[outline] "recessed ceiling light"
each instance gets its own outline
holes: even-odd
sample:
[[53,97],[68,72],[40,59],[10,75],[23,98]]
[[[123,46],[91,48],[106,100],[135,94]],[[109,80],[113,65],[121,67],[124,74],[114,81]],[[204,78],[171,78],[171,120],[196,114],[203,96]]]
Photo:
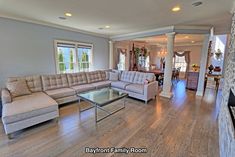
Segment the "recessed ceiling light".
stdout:
[[106,25],[105,28],[109,29],[111,27],[108,25]]
[[66,20],[66,17],[57,17],[62,20]]
[[65,13],[65,16],[71,17],[73,15],[70,13]]
[[201,1],[196,2],[192,3],[193,6],[195,7],[199,6],[203,4]]
[[177,12],[181,10],[182,9],[178,6],[176,6],[172,8],[173,13],[174,12]]
[[190,41],[193,43],[195,43],[195,41]]

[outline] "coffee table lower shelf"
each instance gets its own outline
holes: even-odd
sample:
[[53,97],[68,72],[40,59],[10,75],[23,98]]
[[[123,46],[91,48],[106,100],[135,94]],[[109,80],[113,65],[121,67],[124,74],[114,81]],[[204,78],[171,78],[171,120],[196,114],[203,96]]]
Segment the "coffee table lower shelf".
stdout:
[[[95,119],[96,123],[97,123],[110,116],[114,114],[123,109],[125,109],[126,99],[126,97],[121,98],[123,99],[123,107],[117,109],[111,112],[103,108],[101,107],[103,107],[112,103],[112,102],[102,105],[100,105],[96,103],[94,103],[85,99],[81,97],[80,96],[78,102],[79,100],[78,108],[79,106],[79,113],[83,112],[90,109],[95,108]],[[81,110],[80,105],[81,100],[83,100],[90,103],[92,106],[93,107],[84,108],[86,109]],[[107,113],[107,115],[103,117],[98,119],[98,114],[97,110],[99,109]],[[119,98],[118,100],[114,100],[116,101],[120,100]]]

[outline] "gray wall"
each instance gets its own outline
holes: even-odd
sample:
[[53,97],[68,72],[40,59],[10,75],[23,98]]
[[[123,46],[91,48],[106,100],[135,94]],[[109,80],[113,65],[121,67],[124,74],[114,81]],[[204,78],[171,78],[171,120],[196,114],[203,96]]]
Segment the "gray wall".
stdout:
[[93,55],[94,67],[96,69],[104,69],[108,68],[108,61],[109,57],[108,46],[108,39],[84,34],[50,27],[34,24],[12,20],[3,18],[0,18],[0,88],[4,86],[7,77],[12,76],[18,76],[36,74],[51,74],[56,73],[55,61],[54,54],[54,39],[68,40],[72,40],[76,41],[92,43],[94,46],[94,57]]

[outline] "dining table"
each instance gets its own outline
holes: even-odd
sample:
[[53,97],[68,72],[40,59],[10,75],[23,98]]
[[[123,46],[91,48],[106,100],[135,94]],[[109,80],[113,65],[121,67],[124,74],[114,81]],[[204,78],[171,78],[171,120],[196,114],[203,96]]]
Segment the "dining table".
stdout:
[[147,69],[138,70],[141,72],[151,73],[155,73],[154,74],[156,77],[156,81],[158,81],[158,84],[161,85],[163,84],[163,80],[164,76],[163,78],[164,74],[164,70],[158,69],[151,69],[147,68]]

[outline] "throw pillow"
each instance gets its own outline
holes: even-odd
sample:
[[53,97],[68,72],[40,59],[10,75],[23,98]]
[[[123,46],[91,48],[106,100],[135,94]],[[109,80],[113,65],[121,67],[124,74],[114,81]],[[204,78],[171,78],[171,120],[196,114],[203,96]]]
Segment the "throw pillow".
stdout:
[[114,81],[118,81],[119,75],[118,73],[113,72],[109,72],[109,80]]
[[147,79],[145,79],[144,84],[149,84],[151,82]]
[[20,96],[27,95],[31,94],[30,90],[29,90],[27,85],[26,80],[22,79],[23,80],[18,80],[13,82],[9,82],[7,83],[7,87],[11,94],[13,98],[16,97]]

